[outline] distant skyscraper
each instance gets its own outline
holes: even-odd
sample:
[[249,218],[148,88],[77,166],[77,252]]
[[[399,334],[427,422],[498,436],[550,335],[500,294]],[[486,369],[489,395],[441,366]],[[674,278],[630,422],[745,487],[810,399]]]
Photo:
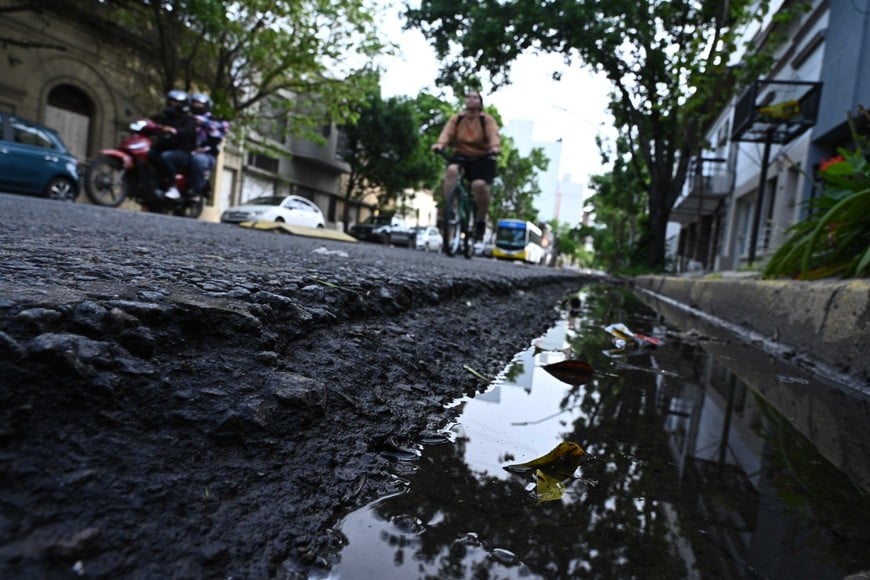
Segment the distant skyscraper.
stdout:
[[533,148],[540,148],[550,160],[548,170],[537,174],[538,184],[541,192],[534,203],[539,212],[540,221],[548,222],[557,216],[560,222],[576,226],[581,221],[583,185],[570,182],[570,174],[562,175],[560,166],[562,146],[561,140],[546,142],[533,141],[534,122],[526,120],[516,121],[512,120],[502,129],[502,133],[512,138],[518,150],[523,156],[527,156]]

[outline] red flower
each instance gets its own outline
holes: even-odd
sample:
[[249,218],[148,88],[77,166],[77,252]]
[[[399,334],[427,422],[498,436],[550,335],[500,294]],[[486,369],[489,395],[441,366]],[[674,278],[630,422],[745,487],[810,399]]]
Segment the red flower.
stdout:
[[837,156],[824,160],[821,162],[819,170],[823,172],[828,168],[833,165],[841,163],[845,161],[844,157],[841,155],[837,155]]

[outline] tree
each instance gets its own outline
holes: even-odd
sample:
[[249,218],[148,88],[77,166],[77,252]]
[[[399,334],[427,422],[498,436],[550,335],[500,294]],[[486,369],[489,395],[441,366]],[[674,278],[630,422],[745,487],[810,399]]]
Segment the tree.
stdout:
[[627,140],[619,137],[615,144],[615,152],[608,154],[602,150],[603,162],[612,164],[611,172],[591,177],[590,187],[595,193],[588,201],[587,211],[594,213],[597,226],[584,228],[582,234],[592,236],[596,254],[596,265],[615,273],[639,266],[644,260],[637,255],[647,235],[645,224],[646,217],[645,208],[648,204],[646,183],[647,179],[639,178],[631,166],[634,155]]
[[[150,106],[171,88],[207,91],[215,102],[216,113],[240,126],[262,121],[263,114],[272,110],[280,117],[277,124],[290,133],[316,139],[322,124],[334,121],[340,123],[354,118],[355,106],[375,81],[366,63],[386,48],[378,38],[371,13],[357,0],[239,0],[228,3],[216,0],[34,0],[29,3],[32,10],[73,20],[100,32],[101,39],[139,56],[129,60],[130,74],[141,75]],[[288,108],[274,102],[305,98],[287,119]]]
[[481,3],[476,0],[422,0],[419,8],[406,11],[408,26],[418,27],[429,38],[442,60],[450,58],[442,71],[442,83],[487,71],[494,86],[510,82],[510,64],[522,53],[532,50],[563,54],[567,66],[577,59],[607,76],[613,86],[610,109],[621,134],[629,141],[634,154],[630,166],[639,178],[645,178],[648,195],[649,238],[646,257],[649,267],[658,268],[664,265],[666,229],[671,210],[682,189],[691,157],[701,148],[706,127],[747,79],[752,79],[770,63],[767,52],[747,55],[739,69],[729,68],[729,59],[737,50],[738,34],[754,16],[766,14],[767,1],[733,0],[726,2],[691,0],[664,2],[657,0],[616,0],[600,1],[555,0],[543,3],[526,0]]
[[[407,188],[417,189],[432,178],[433,170],[429,153],[422,138],[419,123],[419,117],[414,101],[406,98],[393,97],[383,101],[378,90],[371,92],[357,113],[357,122],[343,127],[348,141],[345,159],[351,167],[344,198],[348,201],[362,198],[369,191],[379,192],[378,206],[385,207],[401,197]],[[345,229],[348,225],[349,216],[345,215]]]

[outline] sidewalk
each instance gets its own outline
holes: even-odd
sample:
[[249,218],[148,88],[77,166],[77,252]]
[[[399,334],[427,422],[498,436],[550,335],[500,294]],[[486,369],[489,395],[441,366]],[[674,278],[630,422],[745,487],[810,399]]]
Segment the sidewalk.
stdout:
[[663,296],[756,333],[768,339],[790,347],[799,355],[831,366],[839,372],[854,378],[858,386],[870,386],[870,279],[813,281],[744,279],[734,276],[688,278],[651,275],[633,278],[634,287]]

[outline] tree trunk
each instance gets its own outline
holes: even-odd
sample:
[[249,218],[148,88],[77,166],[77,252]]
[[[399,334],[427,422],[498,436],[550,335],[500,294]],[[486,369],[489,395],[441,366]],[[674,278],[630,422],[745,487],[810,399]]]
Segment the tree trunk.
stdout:
[[649,198],[649,219],[648,228],[649,238],[647,246],[647,266],[655,270],[660,270],[664,268],[665,264],[665,255],[667,228],[671,208],[662,203],[666,195],[651,190]]

